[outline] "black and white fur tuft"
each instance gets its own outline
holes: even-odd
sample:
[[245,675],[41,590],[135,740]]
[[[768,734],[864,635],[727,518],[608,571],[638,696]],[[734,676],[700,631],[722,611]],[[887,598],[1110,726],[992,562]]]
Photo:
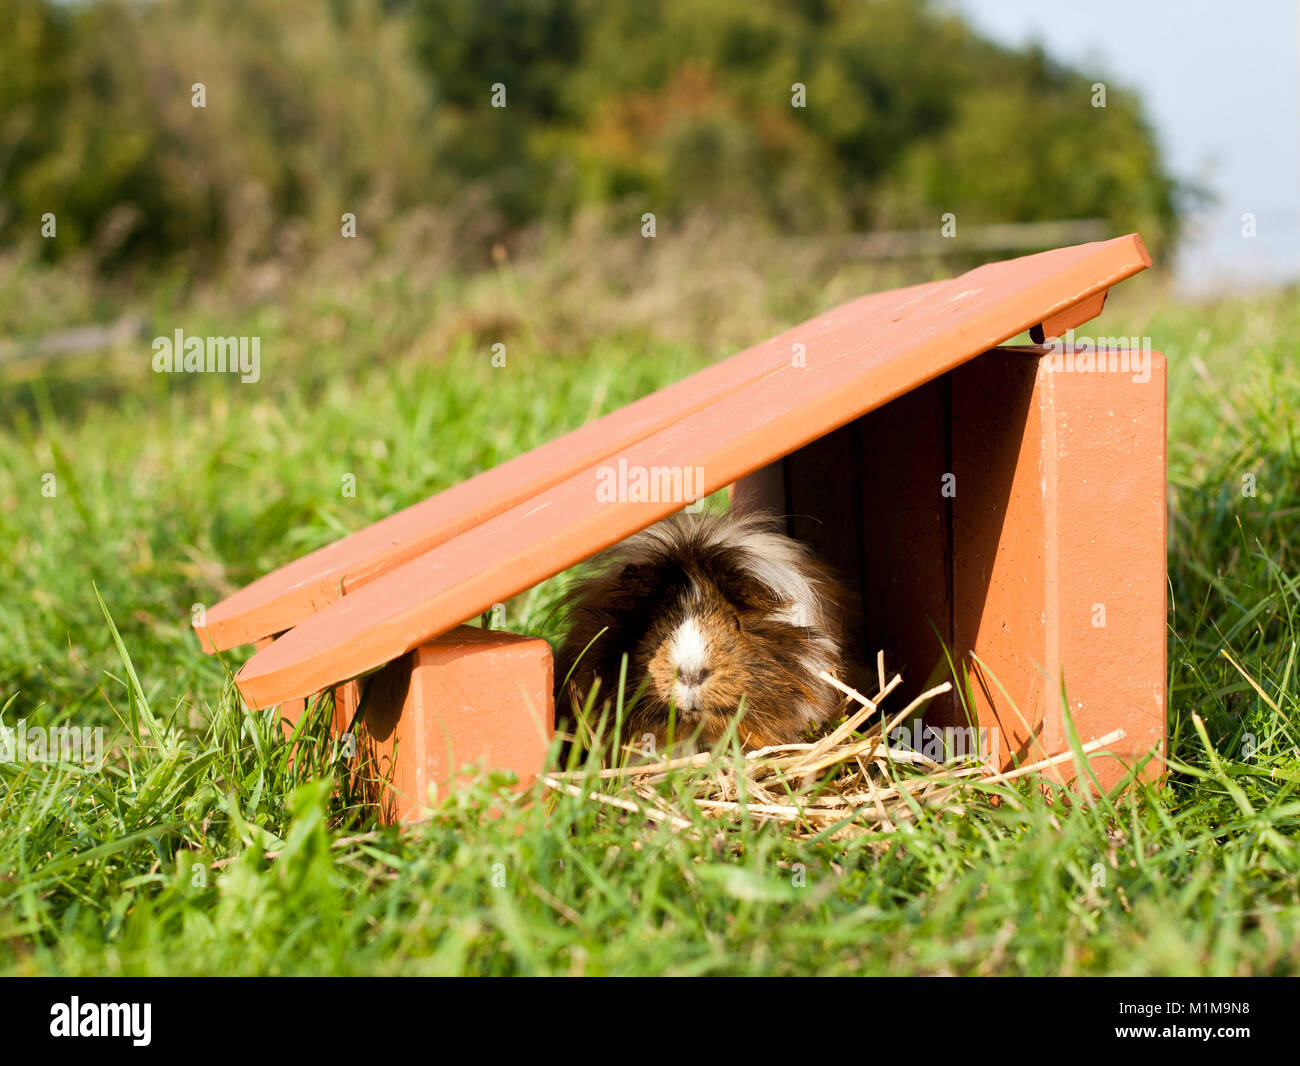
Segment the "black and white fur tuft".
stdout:
[[661,748],[668,740],[670,718],[676,722],[672,740],[710,746],[723,737],[740,708],[737,735],[747,749],[792,742],[842,709],[840,693],[818,676],[844,674],[844,637],[849,594],[803,545],[780,532],[777,517],[764,511],[722,515],[682,513],[672,516],[627,539],[594,560],[592,573],[570,590],[565,602],[571,628],[556,656],[557,712],[569,721],[598,677],[605,698],[617,689],[622,658],[627,657],[626,697],[644,690],[627,714],[624,736],[634,744],[650,735]]

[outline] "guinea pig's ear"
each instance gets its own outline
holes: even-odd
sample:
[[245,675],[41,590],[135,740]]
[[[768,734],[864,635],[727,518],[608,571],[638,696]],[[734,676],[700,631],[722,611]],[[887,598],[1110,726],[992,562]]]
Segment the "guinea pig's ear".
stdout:
[[640,594],[647,594],[652,591],[654,583],[654,568],[648,565],[642,564],[628,563],[623,566],[617,575],[617,584],[623,590]]

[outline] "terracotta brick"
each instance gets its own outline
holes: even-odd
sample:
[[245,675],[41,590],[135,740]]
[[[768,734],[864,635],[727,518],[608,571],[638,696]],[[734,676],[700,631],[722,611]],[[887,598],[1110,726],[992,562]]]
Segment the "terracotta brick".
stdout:
[[[1126,371],[1062,371],[1041,348],[993,351],[954,371],[953,452],[957,491],[954,501],[954,643],[972,670],[979,723],[1000,728],[1004,763],[1014,754],[1022,763],[1066,750],[1068,743],[1060,703],[1063,682],[1075,727],[1084,742],[1122,728],[1127,737],[1112,749],[1131,762],[1164,745],[1166,726],[1166,481],[1165,360],[1151,352],[1148,381]],[[1117,759],[1098,759],[1093,764],[1104,786],[1116,783],[1126,771]],[[1147,766],[1148,778],[1161,773],[1159,759]],[[1001,688],[1016,701],[1017,715]]]
[[[1112,749],[1131,762],[1165,742],[1165,361],[1151,352],[1148,381],[1135,381],[1133,372],[1056,372],[1044,348],[997,348],[736,483],[733,506],[772,508],[788,516],[788,529],[839,571],[862,600],[850,637],[852,651],[870,668],[877,649],[885,648],[887,666],[903,676],[898,705],[950,675],[945,646],[973,677],[976,724],[997,729],[999,764],[1004,768],[1068,750],[1059,694],[1063,679],[1076,729],[1084,742],[1122,727],[1127,737]],[[929,704],[924,723],[938,729],[971,725],[957,693]],[[1097,759],[1093,765],[1104,785],[1116,783],[1126,771],[1117,759]],[[942,493],[944,475],[952,475],[953,494]]]
[[523,788],[542,770],[554,729],[551,649],[544,640],[462,626],[417,648],[361,681],[339,704],[353,708],[357,690],[365,701],[358,739],[358,770],[366,795],[378,805],[386,822],[417,821],[427,805],[430,783],[443,791],[461,769],[471,765],[516,773]]

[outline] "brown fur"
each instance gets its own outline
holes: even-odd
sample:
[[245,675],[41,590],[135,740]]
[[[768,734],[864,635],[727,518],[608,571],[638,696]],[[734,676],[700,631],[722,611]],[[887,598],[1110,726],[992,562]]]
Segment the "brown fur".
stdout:
[[[557,711],[569,724],[598,677],[602,699],[617,693],[621,660],[627,655],[626,703],[644,685],[644,691],[627,712],[623,736],[638,746],[647,733],[660,751],[668,739],[670,706],[676,713],[675,742],[693,738],[710,747],[723,736],[744,699],[736,734],[746,749],[795,741],[809,728],[828,719],[842,707],[837,691],[816,676],[821,669],[843,675],[842,648],[848,592],[802,546],[777,532],[775,517],[763,513],[740,516],[678,513],[596,558],[594,573],[577,584],[565,598],[571,629],[556,655]],[[708,649],[701,665],[692,656],[687,678],[673,664],[683,645]],[[693,619],[703,642],[673,640],[687,619]],[[801,590],[802,605],[786,598],[791,589]]]

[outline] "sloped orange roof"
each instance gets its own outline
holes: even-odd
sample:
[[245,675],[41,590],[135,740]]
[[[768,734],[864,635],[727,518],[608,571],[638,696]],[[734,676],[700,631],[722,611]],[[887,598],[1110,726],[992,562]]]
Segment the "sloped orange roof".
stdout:
[[[1151,264],[1138,235],[981,266],[956,278],[870,295],[838,307],[590,424],[275,571],[208,611],[200,639],[209,650],[289,630],[247,662],[235,680],[252,707],[263,707],[309,695],[379,666],[681,508],[683,502],[602,502],[596,491],[603,470],[624,460],[631,469],[702,469],[701,494],[715,491],[1034,326],[1076,324],[1097,313],[1107,288]],[[807,365],[794,365],[792,349],[802,344]]]

